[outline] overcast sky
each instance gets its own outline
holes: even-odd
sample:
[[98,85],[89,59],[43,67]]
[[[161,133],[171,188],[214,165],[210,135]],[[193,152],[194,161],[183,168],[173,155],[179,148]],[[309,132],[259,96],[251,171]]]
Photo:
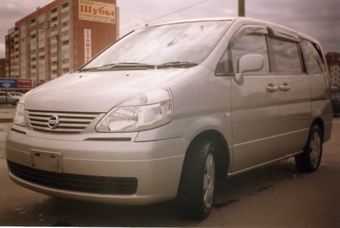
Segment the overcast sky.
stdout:
[[[245,0],[246,4],[246,16],[252,18],[264,20],[276,23],[298,30],[319,40],[325,53],[330,52],[340,52],[340,0]],[[117,0],[117,5],[120,9],[120,34],[122,35],[134,29],[139,28],[147,24],[151,25],[168,21],[205,17],[235,17],[238,13],[238,0],[138,0]],[[38,6],[42,7],[52,2],[54,0],[0,0],[0,58],[4,58],[5,54],[5,36],[10,28],[14,27],[15,22],[35,11]]]

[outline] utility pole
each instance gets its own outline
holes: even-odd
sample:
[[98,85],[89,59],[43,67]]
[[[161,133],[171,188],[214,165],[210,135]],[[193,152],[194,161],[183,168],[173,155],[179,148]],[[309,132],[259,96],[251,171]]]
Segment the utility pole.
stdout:
[[241,17],[245,17],[245,0],[238,0],[238,16]]

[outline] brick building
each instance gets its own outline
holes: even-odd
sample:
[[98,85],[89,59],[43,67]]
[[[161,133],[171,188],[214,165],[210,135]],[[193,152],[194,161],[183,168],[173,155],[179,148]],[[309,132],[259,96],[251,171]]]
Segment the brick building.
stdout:
[[327,53],[325,56],[327,63],[329,71],[330,79],[330,84],[339,88],[340,88],[340,53],[336,53],[330,52],[331,53]]
[[41,84],[78,68],[103,49],[116,40],[117,36],[116,9],[116,0],[56,0],[51,3],[37,10],[31,14],[21,19],[15,23],[15,27],[9,30],[8,34],[5,38],[6,43],[5,64],[5,77],[10,78],[28,78],[32,79],[34,86]]
[[0,78],[4,78],[5,76],[5,60],[6,59],[2,58],[0,60]]

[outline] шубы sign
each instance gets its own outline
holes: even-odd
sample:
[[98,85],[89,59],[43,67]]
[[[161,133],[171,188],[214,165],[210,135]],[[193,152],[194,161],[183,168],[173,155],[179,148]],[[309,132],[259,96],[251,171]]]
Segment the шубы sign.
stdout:
[[20,79],[4,78],[0,78],[0,89],[17,90],[31,90],[33,87],[32,80],[30,79]]

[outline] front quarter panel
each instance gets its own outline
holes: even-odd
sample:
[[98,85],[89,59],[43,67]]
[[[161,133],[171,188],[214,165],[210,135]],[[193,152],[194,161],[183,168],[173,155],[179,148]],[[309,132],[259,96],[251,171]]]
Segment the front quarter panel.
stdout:
[[191,140],[200,133],[207,130],[215,130],[221,133],[226,139],[226,141],[231,141],[230,137],[231,133],[230,102],[230,77],[216,77],[213,71],[205,67],[199,66],[188,71],[184,74],[165,85],[172,91],[174,107],[174,117],[172,122],[159,128],[147,131],[140,132],[135,141],[161,140],[167,138],[175,138],[179,137]]

